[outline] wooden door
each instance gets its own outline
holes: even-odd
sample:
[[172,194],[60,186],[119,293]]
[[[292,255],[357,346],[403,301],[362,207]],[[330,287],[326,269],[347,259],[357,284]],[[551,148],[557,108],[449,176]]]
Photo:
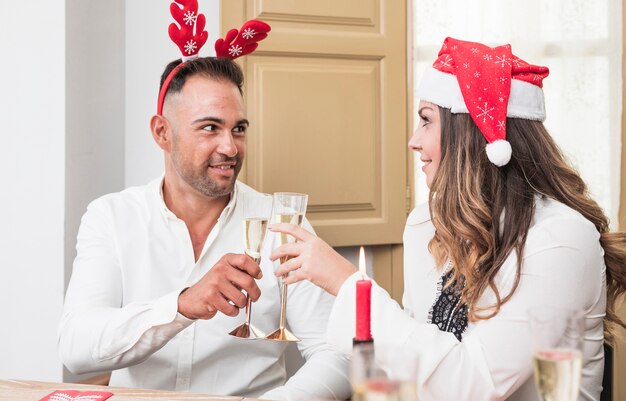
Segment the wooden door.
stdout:
[[407,210],[407,119],[406,2],[387,0],[221,0],[223,30],[240,26],[245,20],[255,18],[269,23],[273,30],[256,52],[241,59],[246,77],[245,97],[251,126],[248,137],[248,153],[241,179],[259,190],[266,192],[282,191],[301,192],[310,194],[307,216],[320,236],[334,246],[400,243]]

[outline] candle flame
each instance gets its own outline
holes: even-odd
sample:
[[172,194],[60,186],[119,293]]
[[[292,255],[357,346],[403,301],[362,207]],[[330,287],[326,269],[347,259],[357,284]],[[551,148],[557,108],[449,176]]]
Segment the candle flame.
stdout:
[[362,246],[360,247],[359,256],[359,270],[362,276],[365,276],[367,271],[366,264],[364,249],[364,247]]

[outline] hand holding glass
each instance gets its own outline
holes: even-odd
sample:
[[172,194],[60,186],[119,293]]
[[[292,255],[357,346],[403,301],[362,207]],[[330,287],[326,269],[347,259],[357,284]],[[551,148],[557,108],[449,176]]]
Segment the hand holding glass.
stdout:
[[578,399],[583,360],[582,351],[584,328],[584,314],[578,310],[541,307],[532,309],[529,313],[531,336],[533,347],[535,381],[537,386],[540,398],[544,401],[574,401]]
[[[274,200],[273,204],[274,208],[274,223],[289,223],[301,226],[305,215],[307,205],[308,195],[296,193],[279,192],[274,194]],[[300,341],[297,337],[286,328],[287,285],[281,281],[281,307],[279,328],[265,338],[279,341]],[[280,245],[296,241],[293,237],[287,234],[279,233],[279,241]],[[281,258],[281,264],[287,261],[287,258]]]
[[[258,264],[260,264],[261,258],[261,252],[266,235],[266,231],[269,220],[271,218],[273,197],[268,194],[259,193],[242,196],[243,222],[243,236],[245,253],[253,259]],[[251,324],[251,311],[252,303],[248,294],[246,294],[246,319],[245,323],[232,330],[229,334],[236,337],[250,339],[264,338],[266,334]]]

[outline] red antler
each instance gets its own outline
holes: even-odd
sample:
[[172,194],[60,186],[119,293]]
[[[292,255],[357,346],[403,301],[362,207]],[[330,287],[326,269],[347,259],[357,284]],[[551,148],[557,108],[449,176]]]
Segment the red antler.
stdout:
[[220,38],[215,43],[216,56],[233,59],[253,52],[258,46],[258,42],[266,38],[268,33],[271,29],[270,25],[258,20],[249,20],[242,26],[240,30],[232,29],[227,33],[224,39]]
[[178,24],[174,23],[170,24],[168,30],[169,35],[173,42],[177,44],[183,56],[183,60],[195,57],[198,53],[201,47],[205,44],[209,34],[204,30],[206,22],[205,15],[198,13],[198,4],[197,0],[176,0],[170,4],[171,15]]

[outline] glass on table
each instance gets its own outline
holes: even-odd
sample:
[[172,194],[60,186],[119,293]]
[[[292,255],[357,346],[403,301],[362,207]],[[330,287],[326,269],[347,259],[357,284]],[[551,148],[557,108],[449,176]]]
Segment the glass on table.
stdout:
[[[267,226],[272,214],[273,204],[273,196],[269,194],[259,193],[254,193],[241,196],[243,215],[243,232],[244,252],[258,264],[260,264],[261,258],[261,253],[266,235]],[[232,330],[229,334],[236,337],[247,339],[252,339],[265,338],[266,334],[262,331],[251,324],[251,316],[252,302],[248,294],[246,294],[246,321],[241,325]]]
[[350,378],[353,390],[352,401],[417,401],[416,382],[414,373],[414,369],[404,369],[404,367],[399,367],[393,372],[389,372],[389,375],[378,366],[375,361],[374,350],[374,342],[362,343],[354,346],[351,361],[351,373]]
[[[273,207],[274,223],[288,223],[301,226],[306,212],[308,198],[307,194],[284,192],[274,193]],[[280,320],[278,329],[269,334],[266,338],[271,340],[293,342],[300,341],[297,337],[286,328],[287,289],[287,285],[281,280],[281,301]],[[295,242],[295,238],[287,234],[282,233],[278,233],[279,245],[283,245],[291,242]],[[287,256],[280,259],[281,264],[287,261]],[[283,280],[288,275],[283,275]]]
[[583,361],[582,349],[584,330],[584,313],[579,310],[563,308],[537,307],[529,311],[530,332],[533,350],[534,368],[534,376],[540,398],[544,401],[574,401],[578,399]]

